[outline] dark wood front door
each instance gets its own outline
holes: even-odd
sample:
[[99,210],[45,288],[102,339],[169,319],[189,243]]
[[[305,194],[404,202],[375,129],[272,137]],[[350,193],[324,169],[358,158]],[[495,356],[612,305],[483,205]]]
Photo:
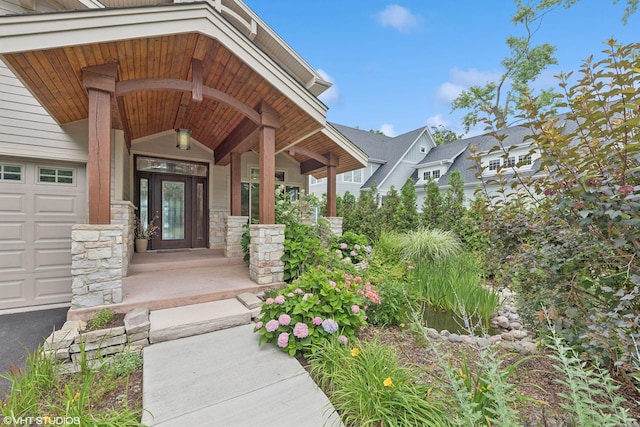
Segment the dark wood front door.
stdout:
[[207,247],[208,225],[207,197],[206,178],[190,176],[156,173],[139,173],[139,180],[141,186],[146,180],[148,184],[149,204],[149,213],[151,218],[156,217],[156,223],[159,227],[159,231],[151,240],[151,249],[173,249]]

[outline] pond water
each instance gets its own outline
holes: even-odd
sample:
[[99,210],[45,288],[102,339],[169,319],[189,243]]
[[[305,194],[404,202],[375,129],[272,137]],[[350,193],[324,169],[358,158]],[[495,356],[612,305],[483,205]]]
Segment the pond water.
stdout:
[[[468,335],[469,332],[462,318],[452,311],[446,311],[427,306],[423,308],[422,314],[423,326],[435,329],[439,332],[446,330],[451,333],[455,333],[459,335]],[[485,332],[482,331],[483,327],[478,327],[474,329],[474,336],[483,336],[485,333],[489,335],[497,335],[503,332],[488,325],[484,325]],[[476,318],[472,318],[471,325],[474,326],[481,324],[480,320]]]

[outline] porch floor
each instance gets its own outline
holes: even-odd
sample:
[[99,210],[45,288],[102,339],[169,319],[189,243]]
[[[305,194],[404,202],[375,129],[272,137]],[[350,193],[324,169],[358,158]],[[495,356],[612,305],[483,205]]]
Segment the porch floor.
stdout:
[[[137,307],[146,307],[152,310],[156,310],[232,298],[244,292],[257,293],[267,290],[270,286],[259,286],[249,278],[249,268],[241,258],[226,258],[221,250],[195,249],[191,250],[161,251],[151,251],[144,253],[135,253],[129,266],[128,276],[123,278],[123,303],[109,305],[116,313],[125,313]],[[68,319],[88,319],[105,306],[69,310]]]

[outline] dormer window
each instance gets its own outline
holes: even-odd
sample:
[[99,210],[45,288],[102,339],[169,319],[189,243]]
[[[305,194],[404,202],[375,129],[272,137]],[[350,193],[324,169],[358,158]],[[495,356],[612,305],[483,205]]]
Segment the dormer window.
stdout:
[[500,159],[489,160],[489,170],[492,171],[497,171],[500,167],[501,163]]
[[441,174],[440,170],[433,170],[432,173],[432,179],[436,180],[440,178]]
[[512,168],[516,166],[515,157],[509,157],[504,160],[504,167],[508,167]]
[[532,164],[532,156],[529,154],[525,155],[520,155],[518,159],[519,165],[520,166],[527,166]]
[[431,177],[431,173],[430,171],[427,171],[423,172],[423,179],[424,181],[428,181]]
[[427,151],[427,146],[421,145],[420,148],[420,153],[427,153],[428,149]]

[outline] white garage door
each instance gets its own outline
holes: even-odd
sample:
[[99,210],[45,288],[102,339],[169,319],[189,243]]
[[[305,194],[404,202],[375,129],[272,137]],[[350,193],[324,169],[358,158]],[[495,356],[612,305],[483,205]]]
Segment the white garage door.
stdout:
[[36,162],[0,157],[0,309],[15,308],[67,302],[71,301],[71,228],[73,224],[86,222],[87,214],[85,165],[51,162]]

